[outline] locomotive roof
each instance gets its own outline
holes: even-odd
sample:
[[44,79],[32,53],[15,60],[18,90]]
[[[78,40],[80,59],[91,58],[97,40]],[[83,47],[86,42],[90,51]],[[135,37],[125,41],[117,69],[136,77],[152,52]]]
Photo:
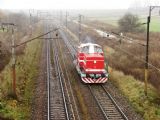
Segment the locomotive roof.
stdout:
[[93,46],[102,47],[100,45],[92,43],[82,43],[82,45],[81,43],[79,47],[89,46]]

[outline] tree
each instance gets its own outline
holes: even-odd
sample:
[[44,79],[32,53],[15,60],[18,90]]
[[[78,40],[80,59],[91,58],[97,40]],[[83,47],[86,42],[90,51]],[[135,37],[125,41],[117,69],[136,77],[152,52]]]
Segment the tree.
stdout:
[[125,14],[118,22],[119,26],[119,27],[122,32],[143,32],[144,30],[144,28],[139,21],[139,19],[137,15],[134,15],[130,13]]

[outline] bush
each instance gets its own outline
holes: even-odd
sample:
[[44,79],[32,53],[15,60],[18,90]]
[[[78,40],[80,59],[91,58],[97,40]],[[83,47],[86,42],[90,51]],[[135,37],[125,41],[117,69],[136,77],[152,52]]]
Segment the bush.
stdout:
[[139,19],[137,15],[134,15],[130,13],[125,14],[118,22],[119,26],[119,29],[123,32],[143,32],[144,30],[143,26],[142,28],[140,21],[139,23]]

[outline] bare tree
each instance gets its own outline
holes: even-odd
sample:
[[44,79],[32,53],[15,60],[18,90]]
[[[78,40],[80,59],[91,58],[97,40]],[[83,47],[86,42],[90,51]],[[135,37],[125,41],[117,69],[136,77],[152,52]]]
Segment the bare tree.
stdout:
[[137,15],[134,15],[130,13],[125,14],[119,21],[118,20],[119,27],[122,32],[143,32],[144,30],[143,26],[142,28],[140,21],[139,23],[139,19]]

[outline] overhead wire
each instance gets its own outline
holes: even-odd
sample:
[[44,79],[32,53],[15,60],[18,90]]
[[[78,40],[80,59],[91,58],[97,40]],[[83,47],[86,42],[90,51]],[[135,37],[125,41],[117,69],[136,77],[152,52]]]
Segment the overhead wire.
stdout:
[[[133,56],[138,60],[144,63],[146,63],[146,61],[145,60],[140,58],[132,53],[129,52],[125,50],[120,47],[114,46],[123,52],[129,55]],[[151,67],[155,69],[159,72],[160,72],[160,68],[159,68],[148,62],[147,64]],[[147,46],[144,44],[142,44],[134,41],[134,43],[135,43],[142,46]],[[147,17],[140,17],[142,18],[138,18],[141,19],[147,19]],[[154,14],[153,17],[155,17]],[[118,35],[119,37],[121,36],[119,35]],[[117,21],[119,20],[114,20]],[[88,18],[87,16],[86,18]],[[112,21],[114,21],[113,19]],[[122,38],[124,38],[123,36]],[[126,40],[126,37],[125,38]],[[111,40],[110,39],[110,41],[111,41]],[[131,40],[130,39],[130,41],[131,41]],[[112,40],[112,42],[113,42],[113,41]],[[132,40],[132,42],[133,42],[133,41]]]
[[60,28],[55,28],[57,29],[54,29],[46,33],[42,34],[38,36],[28,40],[22,43],[16,45],[13,47],[18,47],[32,41],[46,35],[50,33],[59,29]]
[[[122,47],[114,46],[117,48],[128,55],[134,56],[136,59],[144,63],[146,63],[146,61],[142,59],[130,52],[126,51],[127,50],[120,48]],[[148,62],[147,64],[151,67],[155,69],[160,72],[160,68],[159,68]],[[111,41],[112,43],[116,43],[110,40],[107,41]]]

